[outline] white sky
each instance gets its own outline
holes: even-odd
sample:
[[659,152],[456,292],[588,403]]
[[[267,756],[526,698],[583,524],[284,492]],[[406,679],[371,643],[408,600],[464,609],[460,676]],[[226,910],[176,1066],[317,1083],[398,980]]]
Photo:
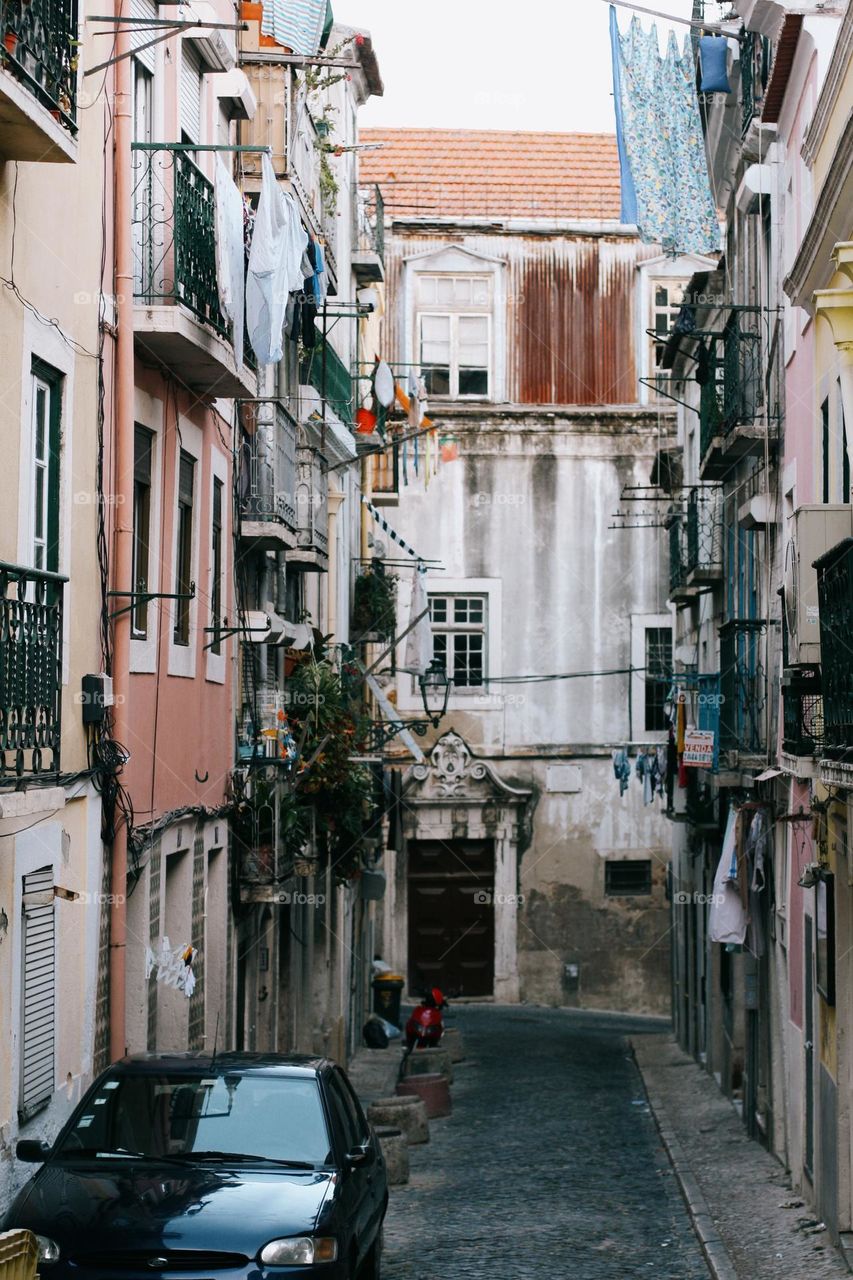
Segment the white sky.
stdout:
[[[359,114],[360,125],[478,128],[598,132],[615,131],[612,100],[608,5],[600,0],[418,0],[332,0],[336,21],[370,30],[386,89],[383,99],[371,98]],[[638,0],[647,7],[687,18],[692,14],[692,0]],[[620,8],[619,23],[623,30],[632,15]],[[705,10],[710,21],[719,15],[715,3]],[[657,19],[658,31],[671,30],[673,25]],[[645,25],[656,20],[640,14]],[[677,25],[681,38],[689,28]]]

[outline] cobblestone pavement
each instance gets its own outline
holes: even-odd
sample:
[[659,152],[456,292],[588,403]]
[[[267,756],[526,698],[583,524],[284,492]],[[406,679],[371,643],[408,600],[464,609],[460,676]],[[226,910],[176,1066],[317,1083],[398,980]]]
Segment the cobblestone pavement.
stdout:
[[696,1280],[708,1280],[708,1272],[667,1157],[661,1146],[625,1036],[663,1025],[559,1010],[479,1005],[452,1008],[451,1021],[464,1035],[467,1060],[455,1068],[452,1117],[431,1122],[431,1143],[411,1149],[411,1182],[391,1191],[382,1280]]
[[850,1271],[829,1240],[805,1199],[792,1191],[789,1177],[776,1159],[746,1135],[740,1118],[709,1076],[667,1036],[633,1037],[639,1064],[659,1116],[675,1134],[686,1165],[705,1198],[713,1220],[741,1280],[849,1280]]

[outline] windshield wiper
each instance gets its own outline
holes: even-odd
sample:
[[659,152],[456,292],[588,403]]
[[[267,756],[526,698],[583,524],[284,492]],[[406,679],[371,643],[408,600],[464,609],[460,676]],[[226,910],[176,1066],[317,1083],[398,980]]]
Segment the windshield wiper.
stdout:
[[180,1158],[173,1155],[160,1155],[121,1148],[103,1149],[93,1147],[91,1148],[64,1148],[55,1153],[57,1158],[118,1159],[145,1160],[150,1162],[171,1163],[181,1163]]
[[312,1162],[280,1159],[263,1155],[256,1155],[247,1153],[212,1150],[205,1151],[189,1151],[176,1158],[191,1162],[195,1160],[209,1162],[220,1161],[225,1163],[230,1162],[253,1163],[271,1163],[279,1166],[296,1169],[314,1170],[317,1166]]

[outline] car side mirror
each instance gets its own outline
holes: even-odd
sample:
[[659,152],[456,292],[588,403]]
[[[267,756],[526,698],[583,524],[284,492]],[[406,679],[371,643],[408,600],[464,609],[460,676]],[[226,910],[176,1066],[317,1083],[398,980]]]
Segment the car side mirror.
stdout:
[[16,1145],[16,1156],[19,1161],[27,1163],[44,1163],[51,1151],[51,1146],[47,1142],[36,1140],[19,1140]]
[[347,1170],[351,1170],[368,1165],[373,1162],[374,1154],[372,1146],[369,1140],[352,1148],[344,1157],[344,1165]]

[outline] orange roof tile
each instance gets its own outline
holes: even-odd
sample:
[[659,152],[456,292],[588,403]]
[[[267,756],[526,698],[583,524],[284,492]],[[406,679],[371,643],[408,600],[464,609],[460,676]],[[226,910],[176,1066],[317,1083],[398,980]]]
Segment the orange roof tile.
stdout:
[[618,220],[620,215],[620,181],[616,137],[608,134],[450,130],[442,129],[370,128],[359,131],[361,144],[381,144],[381,149],[360,151],[360,183],[379,183],[388,210],[401,217],[432,217],[554,218],[574,220]]

